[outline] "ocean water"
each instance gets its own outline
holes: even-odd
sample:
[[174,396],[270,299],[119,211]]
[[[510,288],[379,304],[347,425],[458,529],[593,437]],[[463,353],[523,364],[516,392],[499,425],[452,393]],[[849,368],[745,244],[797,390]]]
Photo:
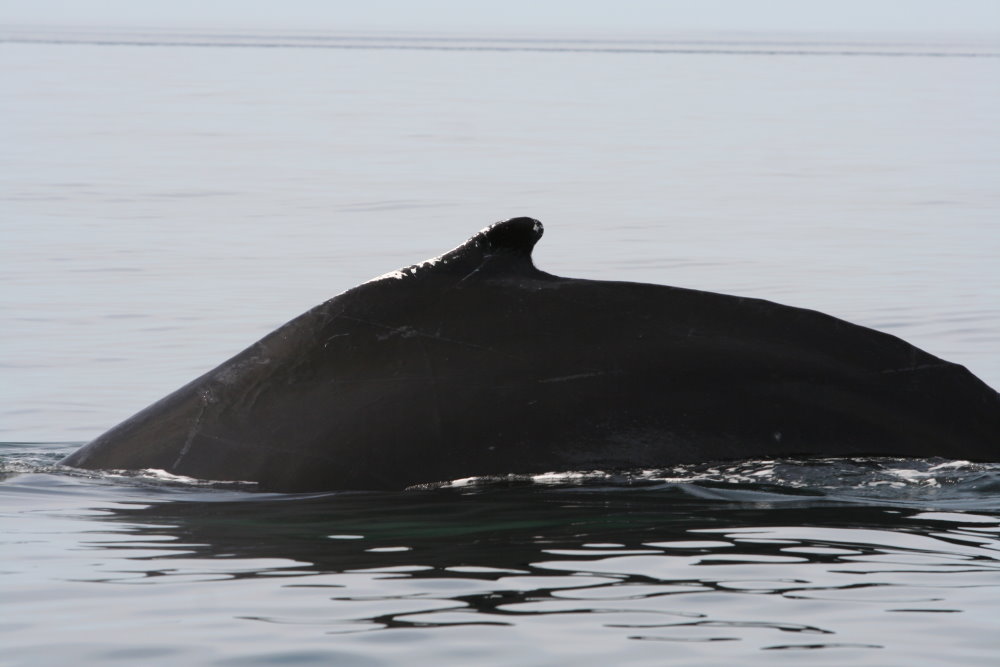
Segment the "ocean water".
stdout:
[[905,39],[864,35],[679,35],[653,39],[234,32],[0,28],[3,146],[0,152],[0,633],[4,664],[471,664],[749,664],[994,665],[1000,646],[1000,465],[945,460],[746,461],[669,469],[458,481],[397,493],[282,495],[164,475],[81,472],[58,467],[63,455],[306,309],[369,278],[448,250],[493,220],[528,214],[547,224],[535,263],[555,274],[671,284],[759,297],[820,310],[900,336],[1000,387],[1000,41],[940,35]]

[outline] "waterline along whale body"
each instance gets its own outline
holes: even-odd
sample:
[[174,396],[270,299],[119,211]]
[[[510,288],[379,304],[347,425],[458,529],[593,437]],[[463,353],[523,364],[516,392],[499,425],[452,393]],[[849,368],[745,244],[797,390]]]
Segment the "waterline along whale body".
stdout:
[[495,223],[442,257],[385,275],[339,295],[287,323],[241,353],[121,423],[65,459],[64,465],[105,469],[157,469],[201,479],[252,481],[269,490],[401,489],[415,484],[475,476],[572,470],[652,468],[691,462],[758,457],[875,455],[1000,461],[1000,396],[963,367],[932,356],[895,337],[816,312],[759,300],[657,285],[562,278],[535,269],[530,255],[543,227],[530,217]]

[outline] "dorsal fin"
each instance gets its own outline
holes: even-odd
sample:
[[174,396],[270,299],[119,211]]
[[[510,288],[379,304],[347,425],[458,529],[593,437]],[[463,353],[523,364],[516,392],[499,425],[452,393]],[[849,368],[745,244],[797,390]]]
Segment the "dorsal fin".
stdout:
[[482,230],[464,244],[439,258],[451,273],[461,274],[463,280],[474,275],[484,277],[501,272],[507,274],[530,272],[537,272],[533,264],[531,254],[535,245],[542,235],[544,230],[540,221],[528,217],[518,217],[495,223]]
[[527,217],[519,217],[495,223],[484,229],[469,240],[463,247],[471,243],[475,243],[488,252],[509,252],[522,253],[530,257],[533,248],[543,234],[544,230],[540,221]]
[[511,273],[528,271],[541,274],[534,267],[531,256],[532,250],[544,231],[540,221],[528,217],[518,217],[494,223],[470,238],[463,244],[440,256],[378,277],[371,282],[387,279],[402,279],[419,276],[429,272],[456,275],[463,279],[475,275],[496,275],[496,270]]

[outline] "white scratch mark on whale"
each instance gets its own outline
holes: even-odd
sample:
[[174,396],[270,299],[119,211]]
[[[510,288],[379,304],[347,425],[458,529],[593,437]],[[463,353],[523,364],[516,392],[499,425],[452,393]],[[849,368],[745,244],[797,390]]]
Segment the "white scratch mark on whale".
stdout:
[[946,362],[939,362],[937,363],[933,363],[915,364],[908,367],[888,369],[880,371],[881,374],[888,374],[914,372],[933,369],[946,368],[952,365]]
[[201,405],[197,416],[189,431],[185,442],[177,458],[174,462],[171,467],[176,469],[191,449],[194,439],[203,417],[207,406],[211,399],[210,391],[206,390],[200,393]]

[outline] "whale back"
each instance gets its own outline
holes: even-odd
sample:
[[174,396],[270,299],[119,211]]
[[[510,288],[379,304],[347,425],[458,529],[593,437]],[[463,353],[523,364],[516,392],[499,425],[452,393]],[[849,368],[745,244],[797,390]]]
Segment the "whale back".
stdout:
[[1000,396],[962,367],[942,360],[892,336],[812,311],[759,300],[657,285],[562,278],[539,271],[530,255],[543,230],[539,222],[525,217],[492,225],[441,257],[384,275],[337,296],[294,319],[239,354],[117,426],[66,459],[65,464],[93,468],[153,468],[204,479],[257,481],[264,488],[284,491],[396,487],[471,476],[567,470],[655,467],[706,460],[784,456],[941,456],[997,461],[1000,430]]

